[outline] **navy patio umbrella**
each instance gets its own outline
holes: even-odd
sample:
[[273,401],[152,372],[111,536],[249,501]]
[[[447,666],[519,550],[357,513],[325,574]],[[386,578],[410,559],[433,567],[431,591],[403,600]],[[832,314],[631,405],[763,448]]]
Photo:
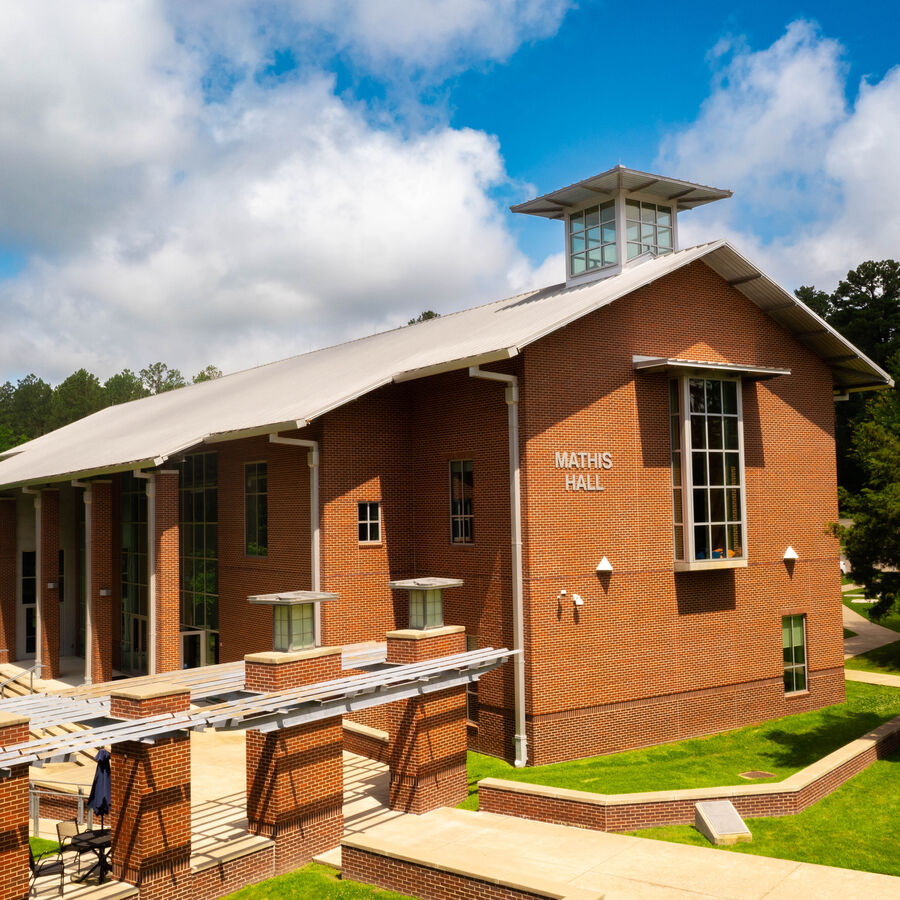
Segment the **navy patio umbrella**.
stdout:
[[110,753],[102,747],[95,758],[96,768],[87,804],[101,817],[101,829],[103,826],[103,817],[110,811],[111,782]]

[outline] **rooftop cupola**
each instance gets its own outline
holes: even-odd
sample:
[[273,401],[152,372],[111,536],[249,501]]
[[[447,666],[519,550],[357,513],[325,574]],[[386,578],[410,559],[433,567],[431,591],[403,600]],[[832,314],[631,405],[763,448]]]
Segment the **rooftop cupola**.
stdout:
[[732,196],[730,191],[638,171],[619,165],[607,171],[512,207],[512,212],[563,220],[565,224],[567,270],[566,284],[576,284],[620,273],[624,267],[679,250],[677,213]]

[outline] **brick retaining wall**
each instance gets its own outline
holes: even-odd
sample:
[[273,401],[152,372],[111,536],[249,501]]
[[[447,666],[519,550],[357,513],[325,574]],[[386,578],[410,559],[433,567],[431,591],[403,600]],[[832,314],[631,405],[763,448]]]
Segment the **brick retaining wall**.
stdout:
[[781,782],[755,785],[736,785],[699,789],[608,795],[488,778],[479,782],[479,806],[482,811],[552,823],[605,831],[625,831],[665,825],[694,823],[694,805],[699,800],[730,799],[741,815],[749,818],[791,815],[801,812],[832,792],[877,760],[900,748],[900,717],[896,717],[863,737],[848,744]]

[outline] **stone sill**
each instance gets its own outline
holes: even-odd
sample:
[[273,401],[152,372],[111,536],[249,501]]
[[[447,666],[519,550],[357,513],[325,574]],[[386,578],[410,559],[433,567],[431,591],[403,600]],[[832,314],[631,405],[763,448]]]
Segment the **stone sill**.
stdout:
[[674,562],[674,572],[690,572],[723,570],[740,568],[744,568],[748,566],[748,562],[746,558],[740,559],[716,559],[710,560],[688,561],[678,560]]
[[386,639],[419,640],[428,639],[462,633],[466,630],[464,626],[443,626],[443,627],[424,629],[406,629],[387,632]]
[[387,732],[346,719],[343,720],[343,729],[348,732],[357,734],[364,737],[387,744],[391,741]]

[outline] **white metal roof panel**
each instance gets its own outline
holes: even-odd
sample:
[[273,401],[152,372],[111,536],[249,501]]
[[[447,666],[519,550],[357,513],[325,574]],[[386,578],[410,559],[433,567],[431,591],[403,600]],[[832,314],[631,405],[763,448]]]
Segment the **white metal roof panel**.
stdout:
[[631,169],[619,165],[611,169],[510,208],[512,212],[534,215],[552,219],[563,218],[566,208],[575,207],[592,199],[601,203],[611,199],[618,190],[652,195],[662,201],[673,202],[678,210],[689,209],[717,200],[732,197],[731,191]]
[[823,358],[842,360],[831,367],[836,388],[847,390],[891,384],[890,377],[787,291],[770,279],[722,240],[633,264],[617,275],[573,286],[557,285],[225,376],[221,378],[108,408],[16,448],[16,453],[0,460],[0,488],[42,483],[160,464],[189,448],[227,436],[292,429],[391,382],[507,358],[542,337],[686,265],[701,259]]

